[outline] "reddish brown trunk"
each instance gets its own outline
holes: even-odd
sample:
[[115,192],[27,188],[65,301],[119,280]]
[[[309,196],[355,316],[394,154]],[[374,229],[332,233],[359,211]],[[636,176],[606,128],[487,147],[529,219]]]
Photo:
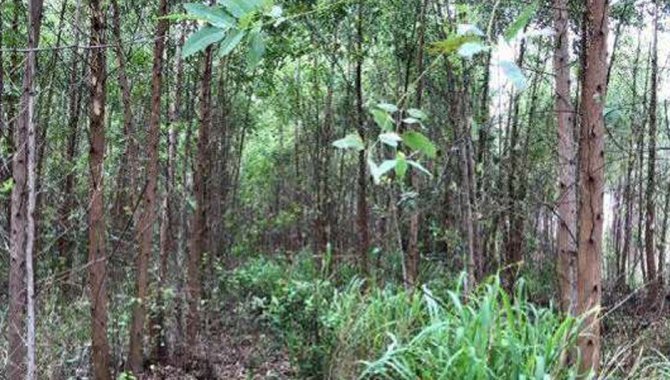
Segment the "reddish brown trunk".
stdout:
[[579,222],[578,241],[578,313],[584,316],[584,328],[578,339],[578,344],[582,361],[580,367],[583,375],[592,370],[598,372],[600,361],[600,339],[599,310],[601,303],[601,272],[603,217],[604,165],[604,128],[603,105],[606,96],[608,16],[608,0],[587,0],[586,5],[584,42],[585,50],[582,87],[579,159],[579,199],[578,218]]
[[123,132],[125,143],[125,147],[116,182],[118,186],[116,192],[113,209],[113,224],[118,230],[127,224],[128,213],[131,206],[134,202],[136,189],[136,180],[138,175],[138,171],[135,167],[137,160],[137,154],[138,150],[134,133],[131,84],[126,73],[126,61],[122,39],[121,22],[121,11],[118,0],[112,0],[111,3],[113,10],[113,22],[112,26],[114,39],[114,43],[113,47],[116,57],[118,68],[118,79],[121,92],[121,97],[123,109]]
[[199,328],[199,307],[201,295],[200,269],[201,263],[201,258],[207,242],[206,211],[206,177],[208,169],[208,148],[209,132],[211,121],[211,91],[212,69],[212,49],[210,46],[206,51],[203,63],[203,70],[201,86],[200,113],[200,127],[198,133],[198,143],[197,162],[193,181],[195,201],[196,205],[191,226],[191,244],[188,262],[187,288],[188,296],[188,310],[186,332],[187,345],[193,354],[196,347]]
[[144,328],[146,317],[146,300],[148,281],[148,266],[151,255],[153,238],[153,231],[156,209],[156,190],[158,171],[158,145],[160,133],[161,92],[162,84],[163,54],[165,44],[165,38],[169,22],[164,17],[168,11],[167,0],[160,0],[158,13],[159,17],[156,33],[153,53],[154,57],[152,72],[152,87],[151,110],[149,124],[147,153],[146,184],[144,194],[142,214],[138,223],[137,238],[140,251],[138,255],[136,264],[137,272],[137,301],[134,308],[131,325],[128,364],[132,372],[137,375],[143,371],[143,347]]
[[[91,97],[90,120],[90,140],[89,163],[91,176],[89,222],[89,280],[91,304],[92,332],[92,354],[91,358],[94,377],[98,380],[107,380],[111,379],[109,368],[109,347],[107,337],[107,308],[105,234],[104,201],[104,173],[105,137],[106,69],[106,56],[104,46],[91,49],[90,72]],[[101,0],[89,0],[91,19],[91,31],[90,46],[103,46],[105,42],[105,12],[101,7]]]

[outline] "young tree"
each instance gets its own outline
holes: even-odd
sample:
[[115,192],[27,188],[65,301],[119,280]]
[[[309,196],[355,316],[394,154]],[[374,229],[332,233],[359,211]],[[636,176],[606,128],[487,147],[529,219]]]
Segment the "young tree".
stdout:
[[[27,19],[28,33],[28,51],[25,61],[19,113],[14,134],[13,178],[14,182],[11,200],[11,219],[9,293],[10,297],[9,312],[9,355],[7,375],[11,378],[25,378],[31,380],[36,378],[35,353],[35,327],[33,249],[35,241],[35,222],[34,217],[36,197],[36,129],[34,116],[35,104],[35,82],[37,59],[36,50],[39,44],[43,0],[31,0],[28,5]],[[24,318],[27,311],[26,334],[24,338]]]
[[568,0],[554,0],[555,41],[554,58],[555,86],[555,108],[558,131],[558,139],[559,185],[557,242],[558,260],[557,264],[561,295],[561,307],[564,312],[574,315],[577,299],[576,256],[577,252],[576,229],[577,204],[576,193],[576,169],[575,160],[576,146],[573,135],[574,111],[571,103],[570,84],[570,66],[568,24]]
[[647,274],[647,283],[650,285],[649,290],[649,300],[654,303],[658,297],[658,282],[656,266],[656,248],[654,244],[656,216],[655,203],[656,178],[655,174],[656,168],[656,145],[657,123],[657,101],[658,79],[658,54],[657,50],[658,40],[658,27],[659,7],[658,0],[654,1],[653,34],[651,52],[651,79],[649,95],[650,96],[649,111],[649,130],[647,179],[646,196],[645,245],[645,251]]
[[161,89],[163,62],[163,54],[168,25],[168,21],[164,18],[168,12],[167,0],[159,0],[159,19],[156,31],[153,55],[151,112],[149,122],[147,155],[148,159],[146,173],[146,185],[143,196],[143,209],[138,226],[137,235],[140,251],[137,257],[137,301],[134,308],[131,325],[129,349],[129,367],[134,374],[141,374],[143,361],[142,346],[146,316],[146,298],[148,282],[148,264],[151,256],[156,209],[156,189],[158,173],[158,145],[160,133]]
[[208,149],[209,133],[211,122],[211,92],[212,70],[212,54],[213,46],[206,49],[203,61],[203,72],[201,80],[200,113],[200,125],[198,133],[197,154],[197,161],[193,181],[195,201],[195,209],[191,226],[191,243],[187,269],[188,310],[186,332],[187,345],[193,353],[196,346],[199,327],[199,309],[201,294],[201,276],[200,269],[202,257],[207,242],[206,207],[206,188],[208,168]]
[[601,270],[603,223],[604,169],[604,120],[603,111],[607,90],[607,47],[608,25],[608,0],[587,0],[585,13],[583,62],[584,62],[582,82],[579,158],[579,196],[578,219],[579,223],[577,260],[578,270],[577,279],[578,305],[577,310],[579,314],[584,315],[584,328],[579,337],[578,342],[581,358],[581,372],[585,374],[592,370],[597,372],[600,364],[600,339],[599,310],[601,302]]
[[90,124],[89,140],[90,146],[89,154],[90,184],[90,190],[88,266],[89,270],[89,288],[91,301],[92,337],[92,354],[91,358],[94,377],[98,380],[111,380],[109,365],[109,346],[107,336],[107,291],[106,287],[107,277],[107,257],[105,251],[104,165],[105,147],[106,68],[106,51],[105,44],[106,24],[105,11],[102,0],[89,0],[89,9],[91,20],[91,26],[90,45],[92,46],[90,56],[90,110],[89,114]]

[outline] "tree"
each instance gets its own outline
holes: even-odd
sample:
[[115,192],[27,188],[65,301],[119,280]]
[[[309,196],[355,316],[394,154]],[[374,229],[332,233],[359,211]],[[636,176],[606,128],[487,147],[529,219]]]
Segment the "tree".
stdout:
[[208,47],[204,52],[200,99],[200,124],[198,132],[197,159],[193,182],[194,187],[195,207],[191,226],[190,249],[188,260],[187,275],[188,309],[186,332],[187,345],[192,353],[196,346],[200,320],[199,316],[201,292],[201,279],[200,266],[207,240],[206,197],[206,189],[208,169],[208,151],[209,133],[211,122],[211,92],[212,70],[212,47]]
[[[42,9],[43,4],[41,0],[31,0],[28,5],[27,19],[28,31],[28,52],[25,62],[19,113],[17,120],[14,139],[13,174],[14,185],[12,189],[9,291],[10,296],[9,311],[9,356],[7,372],[10,378],[25,378],[30,380],[36,378],[35,349],[35,321],[33,251],[35,240],[35,222],[34,217],[36,197],[36,129],[34,116],[35,102],[35,78],[37,62],[36,50],[39,45]],[[24,338],[24,325],[28,330]],[[27,323],[24,323],[25,312],[27,316]]]
[[[647,282],[650,286],[649,291],[649,300],[654,303],[657,299],[659,294],[656,261],[656,247],[654,243],[655,234],[656,212],[655,199],[656,177],[655,173],[656,169],[656,150],[657,116],[658,64],[658,29],[659,7],[658,0],[654,1],[653,34],[651,52],[651,79],[649,95],[650,96],[649,111],[649,130],[648,157],[646,197],[645,249],[646,264],[647,272]],[[659,266],[659,273],[661,269]]]
[[140,249],[136,262],[137,272],[137,301],[134,308],[131,325],[129,349],[129,367],[135,375],[142,372],[143,359],[142,348],[146,315],[146,299],[148,283],[148,272],[149,260],[151,256],[156,208],[156,189],[158,173],[158,147],[160,132],[161,93],[162,86],[163,54],[168,25],[168,21],[164,18],[168,12],[167,0],[160,0],[159,5],[159,19],[156,31],[154,46],[152,77],[152,90],[151,111],[149,123],[147,155],[146,184],[143,196],[143,211],[138,224],[137,236]]
[[109,346],[107,336],[107,259],[105,248],[104,164],[105,144],[106,74],[106,53],[105,42],[106,24],[105,11],[102,7],[102,0],[89,0],[89,10],[91,18],[91,26],[90,45],[92,46],[90,56],[90,96],[91,100],[89,116],[90,122],[89,142],[90,200],[88,235],[89,240],[88,247],[89,286],[91,302],[92,364],[94,377],[99,380],[111,380],[109,365]]
[[576,255],[577,251],[576,230],[577,226],[576,221],[577,212],[575,151],[576,147],[573,134],[574,110],[571,103],[570,84],[570,66],[568,24],[568,7],[567,0],[554,0],[554,20],[556,32],[555,39],[554,61],[555,83],[555,109],[557,121],[558,133],[559,188],[557,242],[558,260],[557,264],[561,295],[561,307],[564,312],[574,314],[577,301]]
[[603,112],[607,91],[607,64],[608,0],[588,0],[585,4],[584,47],[581,105],[579,160],[579,195],[578,218],[579,223],[577,260],[578,272],[577,277],[578,313],[584,316],[584,328],[578,339],[581,361],[582,375],[592,370],[597,372],[600,364],[600,341],[599,310],[601,303],[601,270],[603,223],[604,170],[604,119]]

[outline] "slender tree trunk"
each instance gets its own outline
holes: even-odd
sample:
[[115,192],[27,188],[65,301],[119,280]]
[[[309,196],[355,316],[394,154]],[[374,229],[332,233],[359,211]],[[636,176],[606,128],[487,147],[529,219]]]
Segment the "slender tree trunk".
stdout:
[[606,98],[608,15],[608,0],[586,0],[585,31],[584,35],[585,43],[582,94],[582,115],[580,128],[579,169],[580,173],[578,218],[579,222],[578,265],[578,313],[584,316],[584,328],[577,340],[582,360],[580,367],[583,375],[592,370],[597,373],[600,365],[600,339],[599,310],[601,302],[601,272],[603,217],[604,167],[604,128],[603,103]]
[[[367,187],[368,179],[367,174],[365,152],[361,151],[358,156],[357,204],[357,222],[359,246],[360,264],[361,270],[365,276],[369,273],[368,255],[370,248],[369,219],[369,210],[367,196]],[[359,135],[365,140],[365,115],[363,107],[362,77],[363,55],[363,1],[359,0],[357,12],[356,63],[355,72],[356,109],[357,121],[357,130]]]
[[647,271],[647,282],[649,286],[649,302],[655,302],[658,297],[658,286],[656,270],[656,259],[655,254],[656,248],[654,244],[655,232],[655,195],[656,179],[655,175],[656,165],[656,144],[657,122],[657,104],[658,58],[657,48],[658,38],[658,0],[656,0],[654,8],[653,35],[651,57],[651,80],[649,114],[649,133],[646,202],[645,245],[645,251]]
[[[407,245],[406,265],[408,277],[406,280],[408,286],[412,287],[416,286],[418,281],[420,260],[419,241],[420,213],[418,206],[411,212],[409,218],[409,227]],[[416,59],[416,64],[418,81],[416,91],[415,106],[420,109],[422,105],[423,89],[423,79],[422,74],[423,70],[425,30],[425,15],[428,4],[428,0],[423,0],[420,6],[418,22],[418,47]],[[418,175],[413,171],[409,171],[409,181],[414,190],[418,192],[420,184]]]
[[157,330],[154,335],[156,336],[153,356],[158,363],[166,363],[168,358],[167,326],[165,326],[166,310],[161,291],[168,285],[168,270],[170,258],[175,255],[177,247],[175,239],[178,232],[176,226],[174,205],[177,201],[175,192],[176,176],[176,162],[177,134],[174,125],[179,121],[182,83],[183,79],[183,60],[181,56],[181,50],[184,40],[184,30],[180,27],[180,37],[175,52],[175,75],[173,100],[170,104],[168,118],[169,126],[167,140],[168,153],[166,164],[165,192],[163,198],[160,235],[159,291],[157,293],[157,313],[153,327]]
[[554,18],[556,33],[554,56],[555,88],[555,107],[557,120],[559,145],[558,149],[559,171],[558,225],[557,238],[558,261],[557,266],[561,295],[561,307],[564,312],[574,315],[577,302],[576,256],[577,252],[576,239],[577,217],[576,182],[576,167],[575,163],[576,147],[573,134],[574,110],[571,103],[570,86],[570,68],[567,0],[554,0]]
[[206,51],[203,63],[203,71],[201,85],[200,114],[200,127],[198,133],[198,145],[197,162],[193,180],[195,200],[196,204],[191,227],[191,244],[188,265],[187,287],[188,293],[188,311],[186,331],[187,345],[193,354],[196,347],[200,321],[199,314],[199,307],[201,295],[201,275],[200,271],[201,259],[207,241],[206,210],[206,188],[208,165],[208,148],[209,132],[211,121],[211,91],[212,69],[212,50],[210,46]]
[[158,173],[158,146],[160,131],[160,122],[163,58],[168,22],[164,17],[168,12],[167,0],[160,0],[158,14],[159,19],[156,31],[153,54],[151,111],[149,123],[147,154],[146,184],[143,196],[143,209],[138,225],[137,235],[140,251],[137,257],[137,301],[134,307],[131,325],[128,364],[132,372],[137,375],[143,371],[143,349],[144,328],[146,317],[146,299],[148,283],[148,267],[151,256],[156,208],[156,189]]
[[89,221],[89,278],[91,305],[92,331],[92,363],[94,378],[98,380],[111,380],[109,365],[109,346],[107,336],[107,310],[105,232],[104,203],[104,172],[105,136],[106,78],[106,59],[105,48],[100,46],[105,44],[105,11],[102,7],[101,0],[89,0],[91,20],[91,31],[90,46],[99,46],[91,49],[90,64],[91,105],[90,112],[90,140],[89,163],[91,175]]
[[118,67],[117,71],[120,89],[123,112],[123,131],[125,146],[117,178],[117,189],[112,213],[113,225],[118,229],[125,225],[129,210],[136,195],[136,181],[138,174],[138,170],[134,166],[138,163],[137,156],[138,151],[136,141],[133,118],[131,82],[128,78],[126,70],[126,59],[123,47],[121,24],[121,11],[118,0],[111,0],[111,5],[113,9],[113,18],[112,29],[114,41],[113,47],[115,54]]
[[[79,71],[79,49],[75,48],[72,53],[71,69],[68,87],[68,110],[67,127],[68,135],[65,150],[66,173],[62,192],[63,198],[58,208],[58,216],[60,231],[56,243],[60,259],[63,263],[62,268],[64,270],[61,283],[63,291],[67,291],[70,280],[71,271],[74,260],[74,254],[71,250],[73,240],[70,220],[70,216],[74,207],[74,197],[73,193],[75,182],[74,160],[78,141],[82,94],[82,85],[77,85],[78,75],[84,76],[86,72],[86,66],[82,65],[83,71]],[[74,44],[78,45],[80,40],[79,23],[81,12],[81,0],[77,0],[77,7],[75,13]]]

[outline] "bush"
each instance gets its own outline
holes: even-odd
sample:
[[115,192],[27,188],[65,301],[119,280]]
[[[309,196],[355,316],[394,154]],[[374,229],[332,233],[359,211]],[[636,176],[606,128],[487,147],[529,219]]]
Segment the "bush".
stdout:
[[576,320],[562,317],[551,308],[539,308],[527,302],[522,280],[513,299],[502,289],[499,278],[493,277],[464,301],[457,287],[453,290],[441,290],[437,296],[427,287],[408,293],[401,287],[391,284],[383,288],[366,289],[364,281],[355,278],[346,286],[339,288],[311,264],[300,260],[294,265],[256,258],[234,272],[230,279],[237,289],[245,292],[264,322],[282,337],[300,377],[318,379],[409,379],[468,378],[476,379],[569,378],[575,374],[574,368],[561,365],[566,353],[574,348],[578,324]]

